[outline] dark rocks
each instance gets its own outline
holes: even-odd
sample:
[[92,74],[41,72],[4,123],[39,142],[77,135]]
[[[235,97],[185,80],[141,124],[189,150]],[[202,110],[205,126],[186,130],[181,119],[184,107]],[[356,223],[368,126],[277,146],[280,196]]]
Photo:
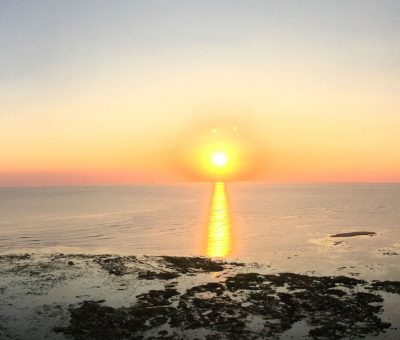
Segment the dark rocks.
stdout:
[[200,271],[205,272],[216,272],[224,270],[223,263],[211,260],[211,259],[200,257],[182,257],[166,256],[161,257],[168,263],[170,267],[179,272],[185,274],[185,273],[198,272]]
[[234,291],[240,289],[245,289],[249,290],[254,289],[258,289],[261,282],[263,282],[263,278],[260,274],[256,273],[244,273],[242,274],[238,274],[233,277],[229,277],[226,281],[226,285],[227,287],[230,291]]
[[110,274],[116,275],[117,276],[121,276],[126,274],[127,270],[125,263],[126,262],[124,258],[122,257],[111,257],[107,256],[103,257],[99,256],[94,259],[94,262],[98,264],[105,270]]
[[[175,289],[153,290],[137,296],[138,302],[134,307],[113,308],[99,305],[95,302],[85,302],[80,306],[71,310],[71,322],[69,326],[59,330],[76,339],[82,339],[86,337],[105,338],[111,336],[116,339],[125,337],[138,338],[147,337],[149,331],[164,337],[177,338],[185,338],[184,333],[206,328],[214,334],[213,338],[236,339],[248,339],[278,337],[295,323],[304,319],[311,329],[308,334],[311,339],[330,338],[340,339],[346,338],[361,337],[371,334],[379,334],[391,326],[379,318],[383,301],[381,295],[360,291],[361,288],[396,290],[398,282],[373,282],[370,287],[365,281],[342,276],[334,277],[316,277],[291,273],[284,273],[276,275],[264,275],[256,273],[242,273],[227,278],[225,284],[213,282],[188,288],[185,294],[181,294]],[[261,330],[252,328],[251,320],[262,320]]]
[[143,272],[139,272],[138,277],[139,279],[152,280],[156,279],[161,280],[169,280],[174,279],[180,276],[178,273],[170,272],[163,272],[145,271],[141,271]]
[[164,290],[150,290],[148,293],[144,294],[138,295],[138,304],[141,306],[162,306],[171,304],[170,298],[179,294],[176,289],[168,288]]
[[12,254],[8,255],[1,255],[0,257],[0,261],[9,262],[16,261],[27,260],[31,258],[31,255],[29,254]]
[[[167,320],[168,309],[161,307],[147,308],[143,307],[123,308],[114,308],[100,305],[99,303],[92,301],[84,301],[80,307],[70,310],[70,323],[68,327],[59,327],[54,330],[57,332],[61,332],[74,339],[138,339],[142,338],[141,333],[154,327],[156,327],[166,322]],[[134,337],[132,336],[138,334]]]
[[[400,294],[400,281],[367,281],[345,276],[312,276],[292,273],[268,274],[246,272],[247,268],[234,268],[235,264],[215,261],[200,257],[191,258],[179,257],[150,257],[138,258],[126,256],[102,255],[70,255],[57,254],[40,261],[33,261],[29,258],[7,259],[13,265],[3,266],[3,276],[12,270],[12,275],[24,277],[23,285],[26,295],[41,292],[72,279],[81,277],[81,282],[87,282],[86,292],[93,287],[94,294],[77,295],[70,304],[49,304],[45,313],[36,313],[35,318],[41,318],[41,323],[35,324],[53,329],[55,324],[63,325],[67,322],[66,327],[56,327],[57,331],[72,339],[185,339],[189,338],[226,339],[246,339],[279,338],[290,328],[295,337],[296,322],[307,328],[307,337],[313,339],[343,339],[364,337],[374,335],[379,337],[390,325],[381,319],[386,297],[391,295],[382,293]],[[0,289],[2,299],[18,295],[19,289],[11,294],[12,286],[6,288],[4,284]],[[77,304],[76,299],[92,300]],[[107,306],[105,299],[111,303],[119,307]],[[219,275],[205,274],[215,270]],[[123,300],[123,308],[115,303]],[[111,296],[116,292],[120,295],[115,299]],[[46,336],[51,339],[51,334],[47,330]],[[3,325],[10,325],[6,322],[3,317]],[[59,307],[58,314],[52,312]]]
[[363,236],[371,236],[371,237],[376,235],[376,233],[375,232],[363,231],[357,231],[355,232],[340,233],[329,236],[334,238],[337,237],[346,237]]
[[383,252],[383,255],[388,256],[399,256],[400,254],[400,253],[391,251],[386,251],[388,252]]
[[197,293],[214,293],[217,295],[221,295],[225,290],[225,286],[219,283],[212,282],[202,285],[193,287],[187,290],[187,295],[194,295]]
[[400,294],[400,282],[398,281],[375,281],[371,284],[371,288],[374,290],[378,290],[387,292],[391,293]]

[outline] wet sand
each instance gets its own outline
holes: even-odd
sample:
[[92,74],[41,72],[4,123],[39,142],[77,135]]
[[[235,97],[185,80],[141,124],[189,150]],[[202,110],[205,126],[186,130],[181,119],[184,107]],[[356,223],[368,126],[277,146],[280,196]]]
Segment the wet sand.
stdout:
[[369,280],[348,276],[322,276],[294,273],[281,273],[269,265],[218,261],[199,257],[87,255],[82,254],[68,255],[55,253],[49,254],[0,255],[0,339],[153,339],[157,338],[172,339],[224,339],[297,338],[324,339],[357,338],[400,339],[400,282]]

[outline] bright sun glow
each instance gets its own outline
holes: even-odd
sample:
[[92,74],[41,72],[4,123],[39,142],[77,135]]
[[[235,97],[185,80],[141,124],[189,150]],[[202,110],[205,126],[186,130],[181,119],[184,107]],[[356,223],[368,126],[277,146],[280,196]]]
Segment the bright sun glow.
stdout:
[[237,149],[233,143],[225,142],[209,143],[205,143],[200,150],[199,155],[199,170],[209,179],[223,181],[228,179],[235,175],[239,167],[238,160],[239,157]]
[[222,152],[214,152],[212,156],[212,162],[215,166],[220,167],[224,167],[228,162],[228,157],[226,153]]
[[220,181],[234,181],[246,175],[249,168],[248,148],[246,142],[236,134],[232,135],[228,134],[224,135],[222,129],[219,129],[215,135],[208,130],[206,134],[201,134],[193,138],[186,146],[183,151],[182,156],[183,163],[189,174],[196,178],[203,180]]

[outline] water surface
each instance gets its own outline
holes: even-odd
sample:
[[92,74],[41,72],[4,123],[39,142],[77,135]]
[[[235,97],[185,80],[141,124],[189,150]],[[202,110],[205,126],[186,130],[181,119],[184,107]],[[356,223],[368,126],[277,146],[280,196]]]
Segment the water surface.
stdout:
[[[37,188],[0,188],[0,253],[28,251],[49,252],[53,251],[72,252],[159,255],[201,255],[267,263],[278,265],[284,270],[328,273],[334,270],[369,277],[400,278],[400,273],[397,264],[400,252],[400,185],[388,184],[274,184],[252,183],[205,183],[199,184]],[[348,238],[329,238],[333,234],[360,230],[377,232],[376,237],[362,236]]]

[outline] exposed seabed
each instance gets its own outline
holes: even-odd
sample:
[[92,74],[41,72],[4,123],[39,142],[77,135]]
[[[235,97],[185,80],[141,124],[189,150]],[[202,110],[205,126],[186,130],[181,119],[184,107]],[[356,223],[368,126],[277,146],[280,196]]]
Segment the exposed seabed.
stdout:
[[400,281],[369,281],[347,276],[312,276],[293,273],[278,273],[265,265],[218,261],[200,257],[86,255],[82,254],[67,255],[57,254],[0,255],[0,339],[36,338],[42,339],[193,339],[197,338],[218,339],[304,338],[321,339],[359,338],[400,339],[399,319],[400,303]]

